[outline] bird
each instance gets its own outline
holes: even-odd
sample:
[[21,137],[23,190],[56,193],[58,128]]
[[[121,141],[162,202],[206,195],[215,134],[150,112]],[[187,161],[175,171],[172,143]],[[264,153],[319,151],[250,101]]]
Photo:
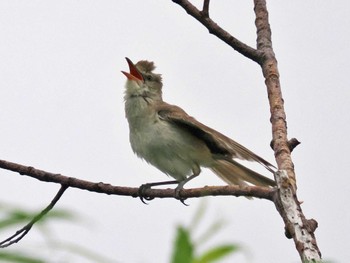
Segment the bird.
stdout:
[[[203,124],[185,112],[182,108],[164,102],[162,96],[163,83],[161,74],[154,73],[155,67],[154,62],[142,60],[134,64],[130,59],[126,57],[130,72],[121,71],[127,78],[125,86],[124,100],[125,104],[125,113],[129,126],[129,138],[132,150],[136,155],[176,180],[143,184],[139,189],[142,194],[147,187],[170,184],[177,184],[174,196],[182,201],[180,193],[186,183],[201,174],[201,168],[207,168],[228,184],[241,186],[252,185],[267,187],[276,187],[275,181],[258,173],[239,163],[237,159],[257,162],[273,174],[276,167],[254,153],[242,145],[219,132]],[[144,203],[143,198],[140,193],[141,199]]]

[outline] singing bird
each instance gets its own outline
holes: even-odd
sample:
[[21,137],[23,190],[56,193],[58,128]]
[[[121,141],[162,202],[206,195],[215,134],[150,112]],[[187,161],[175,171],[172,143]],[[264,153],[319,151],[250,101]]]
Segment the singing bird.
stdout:
[[148,187],[165,184],[176,183],[175,196],[180,199],[180,191],[186,183],[200,174],[202,167],[210,168],[218,176],[229,184],[244,186],[248,183],[253,185],[271,187],[276,185],[274,181],[238,163],[235,159],[239,159],[257,162],[273,173],[275,168],[274,166],[245,147],[215,130],[201,123],[189,115],[182,109],[175,105],[170,105],[162,100],[162,78],[160,74],[153,73],[155,66],[153,62],[142,60],[134,64],[130,59],[126,58],[130,72],[121,71],[127,78],[125,89],[125,112],[129,125],[130,132],[129,137],[132,149],[137,156],[145,160],[176,180],[142,185]]

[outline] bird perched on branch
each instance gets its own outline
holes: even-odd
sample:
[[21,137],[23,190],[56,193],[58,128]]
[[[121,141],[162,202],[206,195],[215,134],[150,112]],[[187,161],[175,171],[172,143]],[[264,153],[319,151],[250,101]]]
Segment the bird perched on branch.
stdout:
[[132,149],[138,156],[176,180],[171,181],[143,184],[140,190],[154,186],[174,183],[178,184],[175,190],[175,197],[180,199],[180,191],[186,183],[200,174],[202,166],[210,169],[218,176],[229,184],[244,186],[248,184],[267,187],[276,185],[274,181],[238,163],[235,159],[240,159],[257,162],[273,173],[274,166],[248,149],[231,139],[191,117],[180,107],[166,103],[162,98],[162,76],[153,72],[155,68],[154,63],[144,60],[134,64],[130,59],[126,58],[129,66],[129,72],[121,71],[127,78],[125,94],[125,111],[130,131],[130,141]]

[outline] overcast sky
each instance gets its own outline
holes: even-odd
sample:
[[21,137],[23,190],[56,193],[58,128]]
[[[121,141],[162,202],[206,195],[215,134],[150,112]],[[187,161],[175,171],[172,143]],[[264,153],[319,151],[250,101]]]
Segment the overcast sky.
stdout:
[[[139,159],[132,153],[128,140],[128,128],[124,113],[123,95],[125,78],[119,71],[128,69],[125,56],[136,62],[142,58],[154,61],[164,80],[163,96],[167,102],[181,106],[192,116],[236,140],[274,164],[273,153],[269,146],[271,135],[269,108],[264,81],[259,67],[210,34],[205,28],[170,1],[141,0],[115,1],[27,1],[1,0],[0,5],[0,123],[0,158],[49,171],[92,181],[136,187],[146,182],[168,180],[164,174]],[[349,162],[348,152],[350,127],[349,82],[349,1],[298,1],[268,1],[274,48],[278,61],[290,137],[295,137],[303,143],[295,149],[292,155],[296,171],[299,199],[304,201],[302,207],[306,217],[315,219],[320,223],[315,236],[324,258],[345,263],[350,257],[349,225],[350,215],[348,201],[350,197]],[[80,224],[53,222],[49,225],[57,237],[95,250],[120,262],[165,262],[169,260],[176,225],[189,223],[201,200],[190,199],[188,208],[174,199],[156,200],[145,206],[137,199],[92,193],[70,188],[56,207],[69,209],[86,218]],[[214,242],[233,242],[241,244],[245,251],[224,262],[298,262],[299,257],[292,241],[285,238],[283,221],[271,202],[229,197],[206,197],[208,212],[197,234],[208,225],[218,219],[226,221],[226,228],[215,237]],[[58,186],[2,170],[0,174],[0,201],[34,209],[42,209],[56,193]],[[255,27],[252,1],[223,1],[212,1],[210,12],[213,19],[233,35],[251,46],[255,46]],[[205,170],[200,177],[186,186],[191,187],[224,184],[209,171]],[[35,227],[15,248],[27,249],[43,241]],[[50,255],[54,263],[62,259],[60,254],[53,254],[44,247],[41,252]],[[0,239],[4,239],[10,233],[0,233]],[[80,258],[69,262],[86,262]]]

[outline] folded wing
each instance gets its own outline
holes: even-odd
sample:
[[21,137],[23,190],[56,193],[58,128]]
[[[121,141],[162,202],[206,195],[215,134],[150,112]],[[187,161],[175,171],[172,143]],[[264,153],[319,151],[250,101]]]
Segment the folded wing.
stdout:
[[194,118],[190,116],[183,110],[177,106],[171,105],[165,103],[161,105],[158,109],[158,114],[160,118],[166,120],[175,124],[187,130],[191,133],[205,142],[207,146],[211,151],[215,155],[221,155],[224,159],[228,160],[236,158],[244,160],[252,161],[256,161],[262,165],[268,170],[273,173],[276,167],[271,164],[267,161],[257,155],[245,147],[224,135],[213,129],[201,123]]

